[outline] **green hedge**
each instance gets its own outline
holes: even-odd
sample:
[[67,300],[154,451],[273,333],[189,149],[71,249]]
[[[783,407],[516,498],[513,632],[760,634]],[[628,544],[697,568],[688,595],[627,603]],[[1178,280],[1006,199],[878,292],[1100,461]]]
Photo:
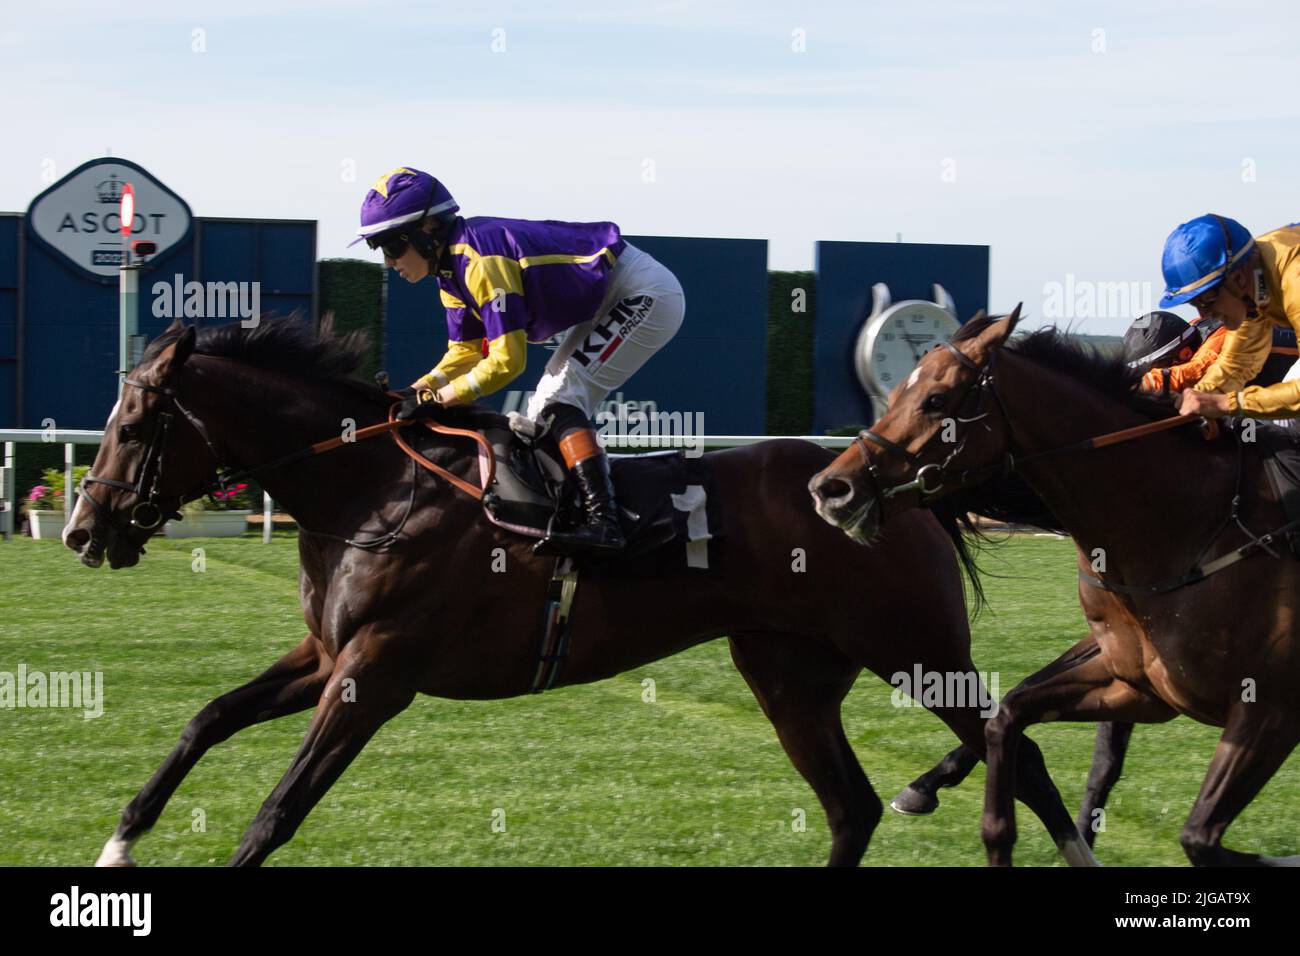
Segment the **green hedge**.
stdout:
[[766,433],[770,435],[808,435],[812,429],[814,376],[813,361],[814,323],[816,312],[816,278],[813,272],[793,271],[789,272],[769,272],[769,312],[767,332],[767,368]]
[[383,325],[382,321],[383,267],[378,264],[355,259],[327,259],[319,262],[319,310],[321,317],[330,312],[334,314],[335,327],[340,331],[365,330],[370,333],[370,348],[369,357],[357,374],[369,382],[376,371],[383,367]]

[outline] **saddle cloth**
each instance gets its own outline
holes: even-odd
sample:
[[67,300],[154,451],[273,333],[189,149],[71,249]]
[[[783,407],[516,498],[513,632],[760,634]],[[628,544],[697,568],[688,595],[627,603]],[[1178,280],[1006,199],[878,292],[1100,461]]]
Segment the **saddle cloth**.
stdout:
[[[606,560],[583,554],[578,559],[584,566],[616,563],[662,550],[664,558],[673,559],[674,551],[686,568],[710,568],[709,542],[721,536],[722,516],[707,455],[689,458],[682,449],[632,455],[610,455],[610,468],[621,525],[628,545],[620,554]],[[552,521],[560,527],[570,526],[581,512],[575,487],[549,441],[533,440],[527,419],[506,418],[492,411],[453,408],[438,417],[441,423],[478,430],[488,441],[495,457],[495,476],[483,499],[483,512],[490,521],[507,531],[533,538],[545,538]],[[488,464],[480,448],[480,483],[487,480]]]

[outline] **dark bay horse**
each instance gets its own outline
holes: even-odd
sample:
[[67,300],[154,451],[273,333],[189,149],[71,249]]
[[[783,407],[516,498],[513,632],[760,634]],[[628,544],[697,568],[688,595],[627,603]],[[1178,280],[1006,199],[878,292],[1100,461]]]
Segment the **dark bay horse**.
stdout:
[[[1062,656],[1012,690],[987,728],[987,779],[982,834],[991,864],[1009,864],[1016,835],[1011,788],[1026,727],[1053,720],[1160,722],[1182,714],[1225,730],[1180,840],[1194,864],[1296,864],[1300,857],[1270,858],[1223,847],[1224,831],[1284,762],[1300,738],[1300,647],[1296,624],[1300,601],[1300,561],[1264,557],[1252,539],[1285,526],[1284,513],[1263,474],[1263,460],[1230,431],[1210,442],[1168,408],[1134,391],[1135,378],[1118,357],[1103,356],[1050,328],[1007,342],[1019,317],[1019,309],[1000,321],[977,315],[946,346],[928,352],[907,384],[896,391],[888,414],[809,483],[819,514],[859,540],[873,540],[917,505],[1013,468],[1021,472],[1079,545],[1081,578],[1101,583],[1079,591],[1090,632]],[[1167,479],[1160,497],[1139,493],[1136,482],[1154,471]],[[1137,428],[1146,437],[1098,446],[1097,436]]]
[[[482,518],[480,503],[443,481],[424,476],[392,442],[380,437],[265,470],[258,480],[300,524],[300,593],[308,631],[302,642],[257,678],[209,703],[187,725],[177,746],[127,808],[98,862],[127,865],[131,847],[153,825],[182,779],[209,748],[252,724],[315,707],[302,747],[245,834],[232,863],[258,864],[287,840],[378,729],[420,694],[492,700],[527,693],[537,662],[538,624],[554,561],[531,555],[531,540],[511,536]],[[574,630],[564,685],[599,680],[722,636],[787,753],[825,808],[832,836],[830,864],[857,864],[883,809],[845,736],[840,703],[864,667],[883,678],[918,664],[929,672],[974,674],[960,569],[949,538],[930,513],[903,516],[874,549],[861,548],[817,518],[806,492],[807,477],[830,462],[832,454],[807,442],[780,440],[710,454],[715,485],[724,492],[724,533],[711,544],[715,571],[702,574],[648,554],[582,580],[574,608]],[[392,397],[350,378],[363,353],[363,341],[284,320],[204,329],[175,325],[150,345],[107,422],[105,438],[63,540],[89,565],[134,566],[159,514],[213,477],[217,467],[254,468],[338,434],[351,421],[359,429],[386,421]],[[1071,863],[1092,860],[1044,769],[1040,752],[1023,749],[1017,794],[1038,814]],[[984,753],[984,720],[975,706],[934,706],[933,711],[976,753]],[[465,481],[477,481],[476,444],[454,437],[442,439],[432,458]],[[401,526],[384,548],[354,547],[340,538],[379,540]],[[504,553],[507,573],[491,573]]]

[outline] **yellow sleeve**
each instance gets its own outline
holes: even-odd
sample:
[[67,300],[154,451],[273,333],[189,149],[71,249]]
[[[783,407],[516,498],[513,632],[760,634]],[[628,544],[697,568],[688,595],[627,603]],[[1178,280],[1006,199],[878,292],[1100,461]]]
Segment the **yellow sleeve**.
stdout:
[[1229,393],[1228,402],[1229,413],[1245,417],[1268,418],[1291,418],[1300,413],[1300,380],[1292,380],[1277,383],[1268,387],[1252,386],[1233,393]]
[[437,390],[479,363],[482,356],[482,338],[465,341],[449,340],[446,354],[430,372],[418,379],[416,385]]
[[1217,361],[1193,387],[1197,391],[1229,393],[1240,391],[1245,384],[1255,378],[1263,367],[1271,350],[1273,335],[1273,323],[1267,316],[1261,315],[1256,318],[1246,320],[1237,330],[1228,333]]
[[474,401],[501,388],[524,371],[526,364],[526,332],[522,328],[490,340],[488,355],[484,357],[465,373],[453,379],[451,383],[457,397],[463,401]]

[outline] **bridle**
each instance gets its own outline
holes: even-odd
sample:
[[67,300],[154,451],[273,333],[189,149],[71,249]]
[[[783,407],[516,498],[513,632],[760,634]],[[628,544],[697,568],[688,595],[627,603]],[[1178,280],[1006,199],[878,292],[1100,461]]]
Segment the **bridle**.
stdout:
[[[874,498],[881,503],[881,520],[883,525],[885,502],[900,495],[915,491],[918,495],[918,506],[924,507],[948,490],[953,490],[983,481],[989,477],[1008,474],[1018,465],[1008,443],[1008,450],[1000,462],[954,473],[948,469],[965,448],[969,429],[952,442],[953,448],[942,461],[917,465],[934,438],[915,453],[870,429],[864,429],[855,438],[853,443],[861,452],[865,469],[871,481]],[[1010,431],[1011,421],[995,386],[995,350],[983,366],[978,365],[948,341],[939,344],[946,349],[965,367],[977,373],[976,378],[964,396],[956,418],[958,424],[966,425],[981,422],[990,430],[986,420],[991,412],[983,410],[985,394],[992,394]],[[907,482],[883,487],[882,477],[869,452],[868,440],[901,456],[916,469],[916,476]]]
[[[998,351],[994,350],[984,365],[978,365],[948,341],[936,346],[946,349],[966,367],[976,372],[977,376],[964,397],[961,408],[970,412],[958,411],[957,422],[963,424],[981,422],[989,416],[989,411],[976,412],[986,404],[984,395],[992,395],[1008,430],[1007,450],[998,462],[955,472],[948,470],[951,463],[964,450],[968,434],[959,435],[952,450],[942,462],[921,465],[910,481],[882,488],[878,467],[871,461],[867,441],[873,442],[902,456],[914,467],[930,443],[915,453],[869,429],[863,430],[854,440],[854,446],[860,450],[875,493],[882,504],[892,498],[915,490],[919,496],[919,506],[925,506],[946,492],[969,486],[996,476],[1003,477],[1033,461],[1068,452],[1096,449],[1144,437],[1187,424],[1199,424],[1207,440],[1218,436],[1217,424],[1198,415],[1178,415],[1137,426],[1102,434],[1027,455],[1017,455],[1012,450],[1016,442],[1014,425],[996,386],[995,363]],[[885,518],[882,506],[881,521]]]
[[[123,533],[130,527],[151,532],[165,521],[179,516],[179,509],[185,504],[218,489],[224,490],[231,480],[220,467],[221,459],[203,423],[180,402],[174,389],[145,383],[125,377],[122,384],[166,397],[171,407],[160,411],[134,484],[87,473],[83,478],[79,493],[90,505],[98,518]],[[182,494],[163,496],[159,490],[168,437],[175,416],[171,408],[185,417],[196,430],[208,448],[217,467],[217,478],[201,483],[190,491]],[[126,526],[110,510],[89,494],[86,485],[96,483],[132,493],[139,499],[132,508]]]

